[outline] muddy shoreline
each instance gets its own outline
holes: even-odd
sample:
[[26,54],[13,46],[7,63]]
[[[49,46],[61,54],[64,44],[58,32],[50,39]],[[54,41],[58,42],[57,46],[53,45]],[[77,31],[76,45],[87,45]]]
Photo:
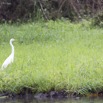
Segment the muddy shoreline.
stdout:
[[15,93],[6,92],[0,93],[0,99],[5,98],[33,98],[41,100],[42,99],[49,99],[54,98],[54,99],[69,98],[73,98],[78,99],[85,96],[88,97],[103,97],[103,90],[102,92],[94,93],[89,93],[85,95],[82,95],[75,92],[74,93],[70,93],[62,90],[63,91],[52,91],[48,92],[34,93],[25,91],[17,94]]
[[16,94],[14,93],[6,92],[0,93],[0,98],[29,98],[29,97],[37,99],[51,99],[52,98],[57,99],[66,98],[70,98],[70,97],[79,99],[82,95],[75,93],[69,93],[65,91],[61,90],[63,91],[54,91],[46,92],[36,93],[24,92]]

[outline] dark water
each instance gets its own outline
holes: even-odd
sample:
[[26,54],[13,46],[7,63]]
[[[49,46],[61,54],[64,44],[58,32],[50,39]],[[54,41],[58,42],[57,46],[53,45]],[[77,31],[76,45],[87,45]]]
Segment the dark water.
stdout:
[[58,99],[60,100],[56,99],[49,99],[39,100],[32,98],[12,98],[14,99],[10,98],[5,98],[7,99],[0,99],[0,103],[103,103],[103,98],[81,98],[77,99],[73,98],[69,99]]

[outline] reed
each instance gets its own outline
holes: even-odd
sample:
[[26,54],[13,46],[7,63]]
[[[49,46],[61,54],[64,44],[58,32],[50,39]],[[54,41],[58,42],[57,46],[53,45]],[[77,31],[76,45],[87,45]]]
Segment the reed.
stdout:
[[9,43],[8,43],[10,38],[15,38],[16,42],[14,43],[15,47],[15,59],[13,64],[7,67],[4,71],[0,71],[0,91],[7,91],[15,93],[19,93],[23,91],[24,87],[29,89],[33,92],[47,92],[51,90],[57,90],[55,91],[65,90],[69,92],[74,92],[76,91],[78,93],[85,94],[89,92],[98,92],[102,90],[103,88],[103,54],[103,29],[96,28],[92,28],[89,26],[89,22],[84,22],[76,24],[71,23],[68,21],[62,21],[56,20],[58,21],[41,22],[24,24],[20,25],[12,25],[4,24],[0,25],[0,64],[1,66],[3,62],[10,53],[11,48],[10,47]]

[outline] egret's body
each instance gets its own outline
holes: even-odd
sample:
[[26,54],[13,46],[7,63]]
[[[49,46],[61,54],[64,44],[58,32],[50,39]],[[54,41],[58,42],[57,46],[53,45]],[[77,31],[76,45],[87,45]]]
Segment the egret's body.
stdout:
[[2,65],[2,69],[5,69],[9,64],[13,63],[14,59],[14,47],[12,43],[14,41],[13,37],[11,40],[10,38],[10,44],[12,51],[10,55],[4,62]]

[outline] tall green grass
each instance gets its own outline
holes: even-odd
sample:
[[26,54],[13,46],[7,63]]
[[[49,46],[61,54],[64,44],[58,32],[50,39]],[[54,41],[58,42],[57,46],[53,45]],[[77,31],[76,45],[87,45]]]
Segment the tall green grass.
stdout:
[[88,22],[84,22],[76,24],[71,23],[68,21],[51,21],[47,22],[43,22],[31,23],[19,25],[12,25],[4,24],[0,25],[0,64],[1,66],[3,62],[9,54],[10,54],[11,50],[9,43],[9,39],[14,37],[16,41],[14,42],[15,50],[15,60],[13,64],[8,66],[4,71],[0,70],[0,91],[7,91],[16,93],[20,93],[24,89],[22,88],[27,88],[33,91],[34,92],[46,92],[52,90],[65,90],[69,92],[77,92],[83,94],[85,94],[89,92],[98,92],[102,90],[103,90],[103,35],[103,30],[98,28],[92,28],[90,27]]

